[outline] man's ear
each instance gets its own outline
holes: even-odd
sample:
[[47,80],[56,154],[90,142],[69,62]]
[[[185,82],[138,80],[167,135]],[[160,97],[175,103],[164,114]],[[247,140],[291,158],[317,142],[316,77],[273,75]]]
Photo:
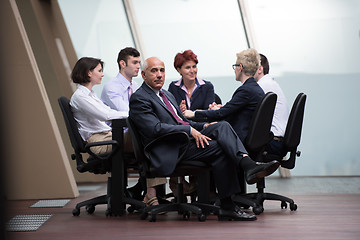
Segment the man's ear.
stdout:
[[121,67],[121,69],[125,68],[127,65],[125,61],[124,60],[120,60],[119,63],[119,64]]
[[259,70],[258,68],[258,72],[259,74],[263,73],[263,66],[260,65]]

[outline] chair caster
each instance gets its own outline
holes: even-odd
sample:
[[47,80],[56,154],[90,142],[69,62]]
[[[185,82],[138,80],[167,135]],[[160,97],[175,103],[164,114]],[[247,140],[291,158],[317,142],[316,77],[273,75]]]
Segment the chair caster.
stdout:
[[262,206],[257,206],[259,207],[253,207],[253,212],[255,215],[259,215],[259,214],[263,213],[264,209]]
[[149,222],[156,222],[156,214],[150,214],[149,217]]
[[95,206],[91,205],[87,205],[86,208],[87,213],[90,214],[94,213],[95,209]]
[[112,216],[112,214],[111,210],[107,209],[105,212],[106,217],[111,216]]
[[281,209],[286,209],[287,207],[287,203],[284,201],[282,201],[281,204]]
[[140,216],[141,220],[145,220],[148,216],[148,213],[146,212],[142,212]]
[[190,217],[191,213],[189,211],[185,211],[183,214],[183,219],[187,220],[191,218]]
[[206,215],[202,213],[198,215],[198,219],[201,223],[202,222],[206,221]]
[[127,211],[130,213],[132,213],[137,209],[133,206],[129,206],[127,209]]
[[75,209],[74,208],[72,212],[73,216],[79,216],[80,214],[80,209],[76,208]]
[[293,203],[294,204],[290,204],[290,210],[292,211],[296,211],[297,209],[297,204]]

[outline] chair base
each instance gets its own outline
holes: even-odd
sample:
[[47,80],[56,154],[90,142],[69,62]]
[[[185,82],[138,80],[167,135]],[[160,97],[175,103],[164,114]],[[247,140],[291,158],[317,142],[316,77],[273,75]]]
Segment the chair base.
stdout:
[[[156,221],[156,215],[165,212],[177,212],[180,214],[182,214],[184,219],[189,219],[191,213],[197,215],[199,221],[205,221],[208,214],[214,214],[218,215],[219,207],[217,206],[205,203],[196,202],[193,200],[197,197],[194,195],[191,196],[192,202],[190,203],[187,202],[187,195],[183,195],[183,184],[178,182],[177,188],[178,194],[177,192],[178,197],[176,198],[176,202],[170,202],[166,200],[159,199],[159,205],[152,206],[148,206],[141,210],[141,219],[146,219],[149,215],[149,221],[152,222]],[[165,195],[168,196],[170,195]]]
[[288,204],[289,204],[290,209],[291,211],[295,211],[297,210],[297,206],[294,201],[293,199],[278,194],[270,193],[259,192],[257,193],[251,193],[245,194],[238,196],[244,199],[248,199],[251,203],[247,206],[251,206],[254,213],[254,214],[258,215],[262,213],[264,210],[263,204],[265,200],[268,200],[281,201],[281,209],[286,209]]
[[204,221],[206,220],[206,216],[203,212],[201,208],[193,204],[185,203],[170,203],[168,204],[162,204],[154,206],[149,206],[142,209],[141,218],[142,220],[146,219],[149,215],[149,221],[151,222],[155,222],[156,220],[156,215],[165,212],[177,212],[180,214],[182,214],[184,219],[189,219],[191,214],[196,214],[198,218],[199,221]]
[[[107,216],[115,216],[119,214],[113,214],[111,207],[111,194],[110,196],[111,188],[111,177],[108,177],[107,186],[107,194],[103,195],[78,203],[72,212],[73,216],[79,216],[80,214],[80,208],[85,206],[87,213],[90,214],[94,213],[96,205],[104,204],[108,205],[105,214]],[[124,204],[128,204],[132,205],[128,208],[128,212],[133,212],[134,210],[138,210],[147,206],[141,201],[131,198],[124,196],[122,200]]]
[[[107,209],[105,213],[106,216],[113,216],[111,209],[110,201],[110,197],[106,195],[103,195],[78,203],[72,212],[73,216],[79,216],[81,207],[85,207],[87,213],[90,214],[94,213],[95,209],[96,206],[102,204],[107,204]],[[132,205],[127,208],[128,212],[133,212],[134,210],[138,210],[145,207],[145,204],[141,201],[139,201],[135,199],[128,198],[124,198],[123,201],[124,204],[128,204]]]

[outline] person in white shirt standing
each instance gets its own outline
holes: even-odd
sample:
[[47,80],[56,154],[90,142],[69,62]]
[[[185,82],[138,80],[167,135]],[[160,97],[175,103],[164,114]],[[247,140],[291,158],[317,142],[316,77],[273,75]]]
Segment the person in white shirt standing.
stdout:
[[[129,112],[129,101],[130,97],[139,87],[137,83],[132,79],[138,75],[140,68],[140,54],[137,49],[130,47],[126,47],[119,52],[117,60],[119,71],[116,77],[112,79],[104,85],[101,96],[101,99],[106,105],[115,110]],[[133,198],[140,200],[142,197],[141,193],[145,184],[147,187],[147,193],[144,197],[144,202],[148,205],[157,205],[158,201],[156,195],[155,187],[166,183],[167,182],[166,178],[152,178],[146,180],[146,184],[142,182],[142,177],[140,177],[138,183],[134,186],[126,190]],[[133,152],[133,147],[131,137],[128,131],[125,129],[124,136],[124,152]]]
[[[103,72],[103,67],[104,63],[99,59],[88,57],[82,57],[76,63],[71,74],[71,79],[78,85],[77,89],[72,96],[70,102],[71,107],[74,117],[78,124],[78,129],[83,140],[89,143],[93,142],[111,140],[112,136],[111,128],[105,122],[114,119],[124,118],[128,117],[128,111],[120,111],[114,110],[104,104],[96,95],[92,89],[94,85],[100,84],[104,75]],[[102,146],[92,147],[91,150],[97,154],[102,154],[111,151],[111,145],[104,145]]]
[[274,138],[268,145],[266,149],[268,153],[275,154],[284,157],[286,154],[282,141],[284,136],[287,123],[289,115],[289,109],[287,101],[285,96],[282,90],[279,85],[269,73],[270,66],[267,57],[260,53],[261,64],[254,76],[255,79],[265,93],[270,92],[274,92],[277,96],[277,100],[276,104],[272,123],[271,130],[274,134]]

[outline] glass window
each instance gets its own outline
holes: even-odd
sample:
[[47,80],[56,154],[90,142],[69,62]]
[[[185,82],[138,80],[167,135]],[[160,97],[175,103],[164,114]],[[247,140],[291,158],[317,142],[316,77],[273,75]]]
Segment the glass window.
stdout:
[[103,84],[107,81],[115,77],[118,72],[117,57],[119,51],[126,46],[134,47],[134,43],[122,1],[118,0],[73,1],[63,0],[58,1],[77,55],[79,58],[86,56],[101,58],[105,62],[104,69],[104,78],[101,86],[95,86],[94,91],[100,96]]
[[235,62],[237,53],[247,48],[247,44],[239,10],[238,2],[235,0],[224,0],[220,2],[217,0],[194,0],[190,1],[180,0],[132,0],[144,44],[143,48],[145,57],[156,56],[163,60],[166,66],[166,82],[164,86],[167,89],[169,83],[180,78],[180,76],[173,66],[174,58],[177,53],[185,50],[190,49],[198,56],[198,76],[213,83],[215,87],[215,92],[220,95],[223,101],[228,101],[231,97],[230,89],[235,90],[239,85],[235,80],[232,66]]
[[280,84],[291,106],[297,94],[303,92],[308,94],[301,145],[302,155],[299,161],[299,166],[293,170],[296,175],[358,175],[360,171],[360,159],[358,154],[360,129],[358,125],[360,118],[360,108],[353,105],[359,102],[360,76],[359,60],[360,52],[360,2],[356,0],[311,0],[295,1],[275,0],[271,1],[263,0],[247,0],[247,12],[253,26],[252,31],[256,40],[256,48],[262,53],[267,56],[270,63],[270,72]]

